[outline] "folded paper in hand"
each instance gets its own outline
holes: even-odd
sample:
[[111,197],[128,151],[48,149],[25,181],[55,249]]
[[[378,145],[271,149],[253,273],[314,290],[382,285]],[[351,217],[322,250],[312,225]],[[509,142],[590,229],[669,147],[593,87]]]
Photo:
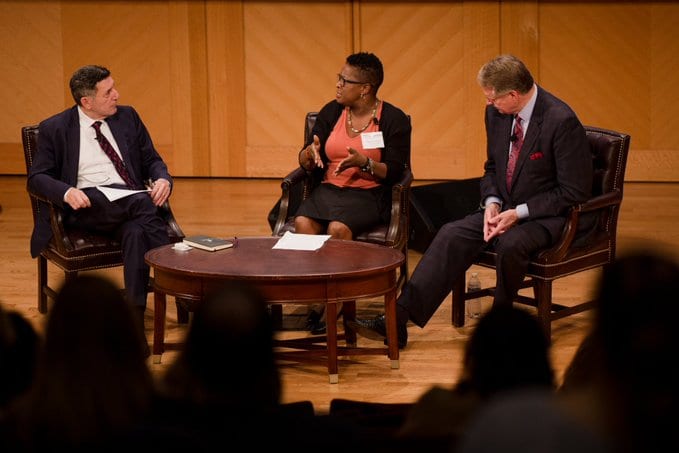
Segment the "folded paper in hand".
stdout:
[[233,247],[233,242],[229,240],[205,235],[194,235],[183,238],[183,243],[193,247],[209,251],[215,251]]
[[110,187],[102,186],[95,187],[100,191],[106,196],[108,200],[112,202],[117,200],[137,193],[144,192],[150,192],[152,189],[133,190],[127,189],[122,189]]
[[315,250],[320,249],[325,242],[332,236],[328,235],[297,234],[287,231],[276,243],[272,249],[300,250]]

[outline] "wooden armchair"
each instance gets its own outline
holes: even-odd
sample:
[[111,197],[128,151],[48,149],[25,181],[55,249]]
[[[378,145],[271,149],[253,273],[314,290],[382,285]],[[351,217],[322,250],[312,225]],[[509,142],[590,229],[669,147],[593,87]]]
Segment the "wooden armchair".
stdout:
[[[66,228],[63,221],[63,210],[37,194],[29,192],[34,221],[38,221],[41,209],[49,209],[53,237],[47,247],[38,258],[38,308],[41,313],[46,313],[48,309],[48,298],[54,299],[56,293],[54,289],[49,286],[47,262],[50,262],[63,270],[66,280],[74,279],[79,272],[113,267],[122,266],[122,253],[120,243],[110,237],[75,228]],[[22,139],[27,173],[31,168],[38,145],[39,131],[36,125],[22,127]],[[166,222],[168,234],[172,242],[179,242],[185,236],[175,219],[168,202],[157,209]],[[181,322],[186,322],[188,318],[188,312],[178,304],[178,317]]]
[[[531,261],[523,288],[533,287],[533,297],[518,295],[515,302],[537,307],[537,314],[547,338],[551,338],[551,322],[592,308],[594,301],[587,301],[571,306],[566,306],[552,302],[552,282],[557,279],[590,269],[607,266],[615,260],[617,224],[620,207],[622,202],[624,177],[630,142],[630,136],[626,134],[590,126],[585,126],[586,132],[590,144],[594,169],[592,191],[592,198],[585,202],[572,207],[561,237],[554,246],[538,253]],[[463,277],[453,285],[452,310],[452,323],[458,327],[464,326],[465,317],[465,301],[493,294],[495,288],[486,288],[470,293],[465,293],[465,279]],[[595,229],[583,237],[577,234],[580,217],[589,213],[597,213],[598,217]],[[490,250],[481,253],[474,264],[495,269],[496,254]]]
[[[376,226],[371,230],[363,232],[355,237],[355,240],[373,243],[398,249],[403,252],[406,259],[399,272],[399,288],[408,279],[408,251],[410,192],[413,176],[409,167],[403,174],[400,180],[391,187],[391,214],[389,223]],[[321,181],[317,173],[304,171],[301,167],[297,167],[284,178],[281,184],[282,192],[278,209],[273,228],[273,236],[281,236],[287,231],[294,232],[294,215],[302,200],[308,198],[312,191]],[[308,112],[305,118],[304,137],[304,144],[309,139],[317,117],[317,112]]]

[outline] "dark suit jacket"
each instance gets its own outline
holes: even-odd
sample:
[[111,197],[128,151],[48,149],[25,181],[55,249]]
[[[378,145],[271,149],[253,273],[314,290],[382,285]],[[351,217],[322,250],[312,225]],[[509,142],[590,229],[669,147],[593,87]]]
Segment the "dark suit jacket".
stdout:
[[548,92],[538,87],[537,99],[514,172],[511,192],[506,191],[506,172],[512,123],[512,115],[502,115],[492,104],[486,108],[487,158],[481,183],[481,201],[492,195],[503,201],[503,211],[527,202],[530,216],[527,220],[538,222],[550,231],[553,239],[558,237],[565,223],[565,216],[572,205],[586,200],[591,196],[592,174],[593,170],[591,152],[584,128],[569,106]]
[[[42,195],[58,206],[65,206],[63,198],[67,190],[76,185],[79,160],[80,130],[77,106],[75,106],[41,122],[39,126],[38,149],[28,175],[28,189],[32,192]],[[129,173],[137,186],[143,187],[145,180],[163,178],[172,183],[167,167],[155,148],[148,132],[137,112],[131,106],[118,106],[117,112],[106,120],[117,143]],[[49,208],[43,204],[40,208],[40,218],[35,225],[31,240],[31,256],[36,257],[45,248],[52,236],[49,218]]]

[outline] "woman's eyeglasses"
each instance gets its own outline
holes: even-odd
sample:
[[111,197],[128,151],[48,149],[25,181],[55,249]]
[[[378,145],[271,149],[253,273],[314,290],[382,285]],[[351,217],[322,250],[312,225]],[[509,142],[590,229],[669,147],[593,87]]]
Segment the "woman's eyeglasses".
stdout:
[[365,84],[369,82],[364,82],[347,79],[340,74],[337,74],[338,80],[340,86],[344,87],[346,83],[355,84]]

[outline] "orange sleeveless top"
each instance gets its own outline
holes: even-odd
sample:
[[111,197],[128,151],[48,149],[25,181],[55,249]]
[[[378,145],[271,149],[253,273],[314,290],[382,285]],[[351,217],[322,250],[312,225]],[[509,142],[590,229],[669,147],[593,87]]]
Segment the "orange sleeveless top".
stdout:
[[[347,120],[348,108],[345,108],[335,125],[325,144],[325,151],[329,160],[325,174],[324,182],[328,183],[341,187],[348,187],[370,189],[381,185],[376,177],[362,171],[357,167],[348,168],[338,175],[333,175],[340,161],[347,157],[349,154],[347,147],[351,147],[358,152],[372,159],[376,162],[379,162],[381,157],[381,150],[376,148],[367,150],[363,148],[360,134],[354,138],[348,135],[346,126]],[[372,122],[363,132],[375,132],[379,131],[379,125]],[[375,116],[380,120],[383,103],[381,101]]]

